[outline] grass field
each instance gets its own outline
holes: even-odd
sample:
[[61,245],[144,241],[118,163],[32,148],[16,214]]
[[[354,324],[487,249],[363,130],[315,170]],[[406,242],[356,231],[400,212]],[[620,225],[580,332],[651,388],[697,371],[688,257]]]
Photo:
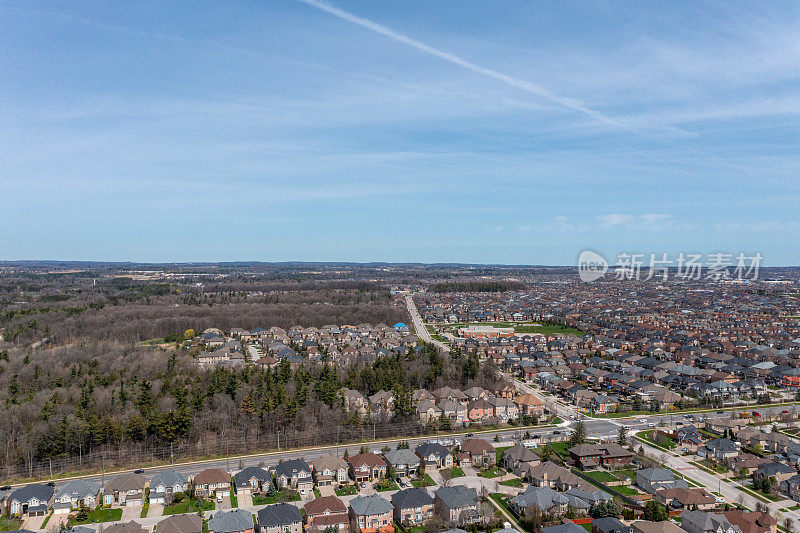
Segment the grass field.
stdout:
[[411,480],[412,486],[417,488],[430,486],[434,486],[436,484],[429,474],[425,474],[422,480],[417,479]]
[[478,476],[486,478],[492,478],[500,476],[504,474],[504,471],[497,467],[498,466],[493,466],[493,467],[478,473]]
[[[283,502],[300,501],[301,497],[299,493],[294,492],[294,493],[277,492],[275,496],[252,496],[253,505],[261,505],[278,503]],[[357,491],[354,486],[351,494],[355,494]]]
[[496,463],[500,465],[502,458],[502,454],[505,450],[510,448],[510,446],[507,446],[503,447],[497,447],[496,450]]
[[19,519],[6,516],[0,516],[0,531],[11,531],[20,530],[22,527],[22,521]]
[[377,492],[383,492],[393,490],[398,490],[399,488],[395,482],[391,480],[384,480],[379,483],[375,483],[373,486]]
[[613,482],[618,481],[618,478],[608,472],[602,471],[592,471],[588,472],[585,472],[586,475],[596,481],[603,483]]
[[[197,500],[192,500],[191,502],[187,499],[180,503],[169,505],[164,507],[163,514],[164,516],[178,514],[182,514],[196,512],[198,509],[198,504]],[[215,506],[214,502],[209,500],[203,500],[203,510],[214,510]]]
[[[338,496],[354,495],[358,492],[357,488],[353,485],[347,485],[340,488],[335,489],[335,494]],[[253,504],[256,504],[255,500]]]
[[617,486],[619,487],[614,487],[612,488],[621,494],[630,496],[631,495],[635,495],[640,493],[635,489],[631,487],[627,486]]
[[452,467],[448,469],[439,470],[443,474],[449,473],[450,477],[453,479],[466,476],[462,469],[456,466]]
[[84,520],[79,520],[74,517],[69,519],[68,523],[68,527],[85,524],[118,521],[122,518],[122,509],[116,508],[99,508],[89,512],[87,516]]
[[474,322],[472,323],[460,323],[448,324],[439,326],[445,331],[456,333],[459,328],[471,326],[492,326],[500,328],[514,327],[515,333],[525,334],[526,333],[540,333],[544,335],[571,334],[581,336],[585,334],[578,329],[556,325],[541,324],[537,324],[529,322]]
[[515,487],[519,487],[523,485],[523,481],[519,478],[514,478],[516,479],[511,479],[503,481],[500,482],[500,485],[510,486]]

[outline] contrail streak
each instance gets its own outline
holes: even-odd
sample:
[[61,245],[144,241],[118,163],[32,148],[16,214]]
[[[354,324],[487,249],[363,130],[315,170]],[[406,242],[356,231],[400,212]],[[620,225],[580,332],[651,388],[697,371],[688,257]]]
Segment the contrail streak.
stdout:
[[506,74],[480,66],[458,56],[430,46],[420,41],[413,39],[375,22],[358,16],[318,0],[298,0],[304,3],[333,15],[343,20],[356,24],[428,54],[477,73],[500,81],[510,86],[541,97],[564,107],[586,115],[606,124],[635,133],[642,133],[627,125],[585,106],[579,102],[569,98],[557,95],[542,86],[515,78]]

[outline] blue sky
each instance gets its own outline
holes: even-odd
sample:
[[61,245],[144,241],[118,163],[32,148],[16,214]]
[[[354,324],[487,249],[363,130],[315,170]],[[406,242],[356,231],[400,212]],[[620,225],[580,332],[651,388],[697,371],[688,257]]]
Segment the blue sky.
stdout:
[[743,2],[628,3],[620,2],[375,2],[274,1],[190,3],[0,2],[0,259],[81,259],[151,261],[286,260],[463,262],[573,265],[580,250],[590,248],[611,256],[619,252],[760,252],[768,265],[800,264],[800,12],[796,5]]

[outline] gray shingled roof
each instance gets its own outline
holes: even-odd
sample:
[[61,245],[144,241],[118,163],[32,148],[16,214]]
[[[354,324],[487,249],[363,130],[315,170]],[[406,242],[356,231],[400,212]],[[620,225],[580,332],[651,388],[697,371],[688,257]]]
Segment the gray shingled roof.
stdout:
[[238,509],[230,511],[218,511],[208,522],[209,531],[217,533],[229,533],[247,530],[253,528],[253,518],[251,513],[242,509]]
[[70,480],[56,493],[55,498],[58,499],[68,494],[72,499],[83,499],[89,496],[97,496],[101,488],[101,484],[82,479],[78,479],[76,480]]
[[418,456],[414,452],[409,449],[398,449],[387,452],[385,455],[386,460],[393,465],[415,465],[419,464],[420,460]]
[[235,475],[235,484],[237,488],[246,487],[250,485],[250,479],[255,478],[262,483],[273,481],[271,475],[265,470],[259,467],[246,467]]
[[401,509],[420,507],[425,505],[429,505],[433,503],[433,499],[423,488],[408,488],[410,489],[401,490],[393,494],[391,498],[393,505]]
[[257,516],[259,526],[264,527],[280,527],[302,522],[302,516],[300,511],[296,506],[286,503],[282,503],[274,505],[270,505],[258,511]]
[[54,488],[44,484],[33,483],[33,484],[26,485],[12,492],[9,498],[9,501],[27,502],[34,498],[45,502],[50,500],[54,492]]
[[450,487],[441,487],[436,491],[436,495],[449,509],[457,509],[468,506],[475,506],[477,499],[477,493],[476,489],[458,485]]
[[171,487],[188,483],[189,475],[175,470],[166,470],[157,473],[151,478],[150,483],[151,490],[156,487],[162,484],[166,487]]
[[356,515],[364,516],[377,515],[393,511],[393,507],[391,503],[382,497],[376,494],[366,496],[358,496],[350,501],[350,507]]

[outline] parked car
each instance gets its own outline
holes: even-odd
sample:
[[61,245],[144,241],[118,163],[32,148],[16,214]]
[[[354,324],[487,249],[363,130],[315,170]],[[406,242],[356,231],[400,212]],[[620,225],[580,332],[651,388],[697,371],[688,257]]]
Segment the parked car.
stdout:
[[752,416],[757,418],[761,416],[759,412],[754,411],[752,415]]
[[136,469],[138,470],[134,470],[134,474],[142,474],[144,473],[144,469]]
[[723,410],[719,410],[718,412],[717,410],[717,414],[724,414],[724,411]]
[[361,482],[359,486],[361,487],[359,488],[363,488],[362,489],[366,487],[366,483],[365,482]]

